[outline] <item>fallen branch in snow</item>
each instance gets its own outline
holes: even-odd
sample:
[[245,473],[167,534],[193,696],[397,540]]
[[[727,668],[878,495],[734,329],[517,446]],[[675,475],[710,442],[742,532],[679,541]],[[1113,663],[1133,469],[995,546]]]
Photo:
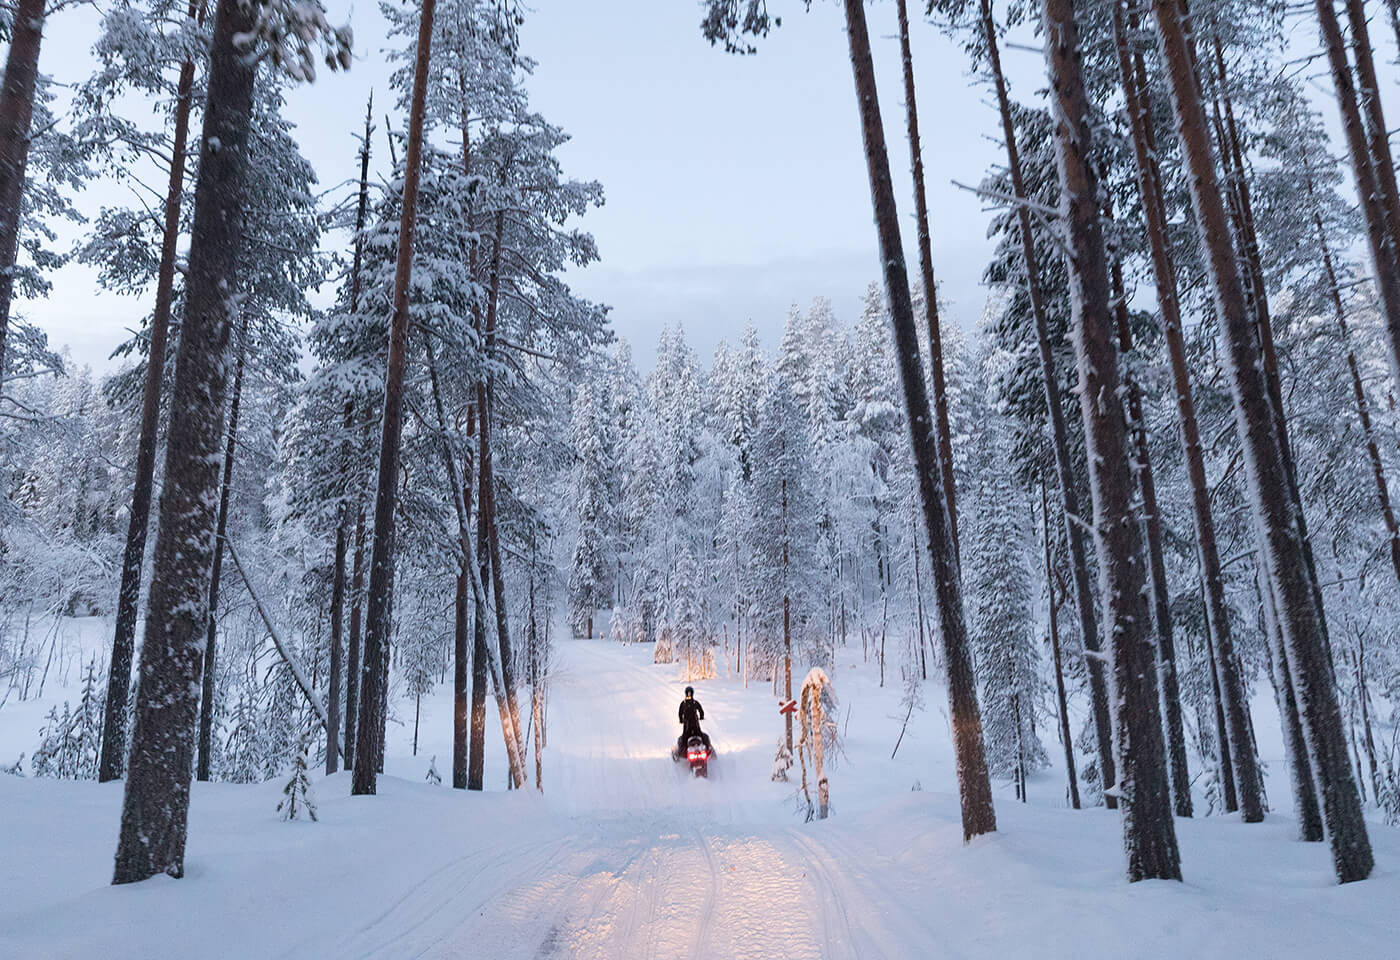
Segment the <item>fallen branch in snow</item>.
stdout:
[[226,536],[224,542],[235,565],[259,614],[271,636],[278,652],[291,671],[298,686],[316,714],[319,721],[323,728],[328,727],[328,717],[325,707],[316,696],[314,690],[301,666],[296,660],[268,613],[240,561],[231,539]]

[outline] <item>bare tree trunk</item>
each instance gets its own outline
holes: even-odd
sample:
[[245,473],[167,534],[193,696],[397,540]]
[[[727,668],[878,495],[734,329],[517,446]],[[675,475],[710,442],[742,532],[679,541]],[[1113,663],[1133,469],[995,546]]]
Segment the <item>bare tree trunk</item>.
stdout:
[[1215,734],[1219,744],[1218,755],[1223,809],[1227,814],[1239,811],[1239,802],[1234,771],[1229,751],[1231,740],[1227,725],[1225,712],[1222,701],[1220,673],[1214,656],[1208,663],[1211,681],[1212,700],[1214,705]]
[[1278,620],[1287,662],[1298,700],[1314,775],[1318,782],[1339,881],[1346,882],[1368,877],[1374,864],[1360,803],[1347,756],[1341,716],[1322,625],[1323,614],[1308,567],[1299,515],[1289,492],[1290,483],[1258,347],[1257,332],[1246,303],[1210,147],[1204,113],[1183,27],[1184,12],[1179,0],[1154,0],[1153,7],[1189,180],[1198,229],[1215,296],[1216,312],[1228,356],[1238,435],[1244,448],[1249,490],[1262,557],[1278,603]]
[[[468,774],[467,789],[482,790],[484,786],[485,724],[489,657],[486,629],[486,608],[483,595],[476,595],[473,614],[473,643]],[[477,575],[484,585],[490,578],[489,553],[481,510],[478,506],[476,540]],[[478,491],[478,501],[482,494]]]
[[[330,720],[327,731],[326,770],[328,775],[336,772],[341,708],[342,648],[350,516],[343,504],[337,524],[331,611],[332,624],[329,695],[327,709]],[[363,136],[360,152],[360,175],[351,271],[350,313],[358,312],[363,252],[363,233],[368,209],[368,167],[370,152],[373,94],[371,90],[367,103]],[[350,728],[356,718],[348,700],[358,694],[358,685],[352,677],[357,666],[358,640],[357,636],[352,642],[348,668],[351,675],[346,707],[345,762],[347,769],[353,765],[351,745],[354,739]],[[354,427],[354,406],[352,400],[345,404],[344,427],[348,434]],[[342,442],[342,471],[350,472],[349,438]],[[358,583],[350,599],[358,611]],[[357,541],[356,571],[358,576],[358,545]]]
[[34,98],[38,73],[37,68],[46,16],[46,0],[17,0],[11,24],[10,43],[3,80],[0,84],[0,389],[3,385],[6,366],[6,345],[17,255]]
[[[1125,372],[1123,381],[1127,396],[1131,442],[1143,504],[1143,516],[1152,595],[1153,620],[1158,646],[1158,679],[1175,816],[1190,817],[1193,813],[1176,660],[1173,624],[1170,609],[1170,594],[1162,548],[1161,520],[1149,450],[1141,390],[1131,374]],[[1132,338],[1121,261],[1115,257],[1111,267],[1112,294],[1119,349],[1125,358],[1132,352]]]
[[1299,839],[1309,842],[1322,842],[1326,837],[1312,765],[1278,621],[1276,601],[1268,578],[1261,567],[1258,574],[1260,597],[1268,640],[1273,683],[1284,735],[1284,744],[1299,827]]
[[237,445],[237,434],[247,349],[248,326],[245,318],[241,326],[226,442],[223,462],[221,486],[209,586],[207,628],[203,666],[202,693],[197,754],[197,779],[204,782],[210,779],[213,715],[216,673],[217,621],[224,541],[226,536],[231,490],[231,483]]
[[[156,453],[161,388],[165,362],[177,246],[194,73],[193,60],[183,61],[177,86],[170,170],[164,208],[163,236],[143,391],[141,424],[117,612],[104,713],[98,782],[107,782],[121,777],[126,753],[126,713],[145,548],[148,532]],[[203,21],[203,0],[191,0],[188,18]],[[3,371],[4,320],[0,320],[0,375]]]
[[357,739],[360,746],[355,762],[352,795],[374,795],[377,791],[377,774],[383,760],[380,732],[385,714],[384,676],[390,627],[389,594],[393,570],[393,546],[403,409],[403,385],[407,354],[409,288],[411,278],[426,95],[435,0],[422,0],[410,115],[390,333],[371,558],[367,626],[364,643],[364,681]]
[[986,763],[973,667],[967,639],[958,565],[934,438],[934,428],[918,348],[918,339],[901,240],[864,9],[862,0],[844,0],[850,52],[886,289],[930,551],[931,575],[936,590],[960,792],[964,840],[996,830],[996,820]]
[[218,444],[222,435],[231,316],[236,307],[228,289],[228,279],[236,276],[243,231],[247,150],[256,66],[245,59],[234,38],[252,29],[252,12],[234,0],[220,0],[213,32],[188,274],[185,312],[177,358],[153,572],[114,877],[114,883],[140,881],[161,872],[182,877],[198,708],[199,686],[215,525],[215,493],[219,480]]
[[346,665],[345,743],[343,749],[345,769],[353,769],[356,750],[356,738],[358,730],[359,695],[362,671],[361,643],[363,580],[363,552],[365,533],[365,511],[361,506],[357,511],[357,516],[352,567],[350,629]]
[[[1083,520],[1075,483],[1048,324],[1042,301],[1030,214],[1025,202],[1027,198],[1006,86],[999,55],[991,0],[981,0],[981,18],[998,99],[1010,175],[1017,204],[1018,221],[1028,295],[1035,326],[1047,412],[1049,418],[1078,615],[1088,673],[1102,782],[1107,786],[1116,781],[1110,703],[1082,529]],[[1106,792],[1104,801],[1109,809],[1117,808],[1117,798]]]
[[1098,181],[1090,161],[1092,139],[1073,0],[1043,0],[1045,53],[1052,90],[1063,221],[1066,226],[1075,350],[1078,362],[1080,407],[1090,472],[1096,546],[1113,674],[1115,753],[1129,881],[1181,878],[1158,696],[1141,528],[1135,511],[1127,422],[1122,403],[1108,269],[1099,214]]
[[1077,810],[1081,807],[1071,729],[1067,709],[1067,701],[1059,639],[1057,602],[1055,592],[1055,581],[1051,555],[1048,501],[1044,485],[1042,481],[1042,514],[1046,584],[1047,588],[1049,628],[1056,688],[1057,707],[1060,729],[1060,736],[1064,749],[1068,791],[1071,807]]
[[921,278],[924,289],[925,315],[928,331],[936,433],[943,491],[947,501],[950,529],[955,555],[959,552],[958,522],[946,383],[936,285],[931,250],[931,233],[919,131],[906,0],[897,0],[906,114],[915,196]]
[[[1390,349],[1391,374],[1400,380],[1400,252],[1397,248],[1397,232],[1388,212],[1372,149],[1374,144],[1368,141],[1340,26],[1332,0],[1314,0],[1324,47],[1327,54],[1358,194],[1358,201],[1365,218],[1377,289],[1385,317]],[[1378,136],[1383,140],[1387,133],[1382,125]]]
[[346,584],[347,531],[344,523],[337,524],[331,604],[331,627],[327,710],[328,718],[326,748],[326,775],[334,774],[338,771],[342,675],[343,671],[342,649]]
[[[485,527],[487,547],[490,552],[491,570],[491,589],[494,596],[498,646],[501,670],[502,694],[509,713],[507,736],[513,739],[513,751],[507,746],[512,759],[512,779],[517,789],[523,786],[525,775],[522,758],[525,752],[519,718],[513,650],[509,634],[503,572],[495,508],[495,487],[491,449],[491,416],[494,394],[489,376],[483,376],[477,387],[477,405],[479,412],[480,510],[478,524]],[[494,349],[501,282],[501,265],[504,240],[505,210],[498,209],[495,216],[495,231],[484,341],[484,355],[489,358]]]
[[[1242,681],[1235,666],[1233,640],[1210,503],[1210,497],[1185,348],[1175,267],[1167,239],[1167,219],[1142,53],[1136,52],[1130,63],[1122,3],[1115,3],[1113,13],[1119,68],[1129,114],[1139,190],[1147,223],[1155,283],[1172,373],[1180,440],[1192,493],[1192,514],[1207,619],[1208,641],[1216,672],[1221,680],[1219,699],[1227,721],[1229,736],[1220,743],[1221,754],[1246,785],[1258,783],[1257,768],[1246,737],[1248,706]],[[1247,822],[1260,822],[1264,815],[1262,799],[1253,787],[1245,787],[1242,818]]]

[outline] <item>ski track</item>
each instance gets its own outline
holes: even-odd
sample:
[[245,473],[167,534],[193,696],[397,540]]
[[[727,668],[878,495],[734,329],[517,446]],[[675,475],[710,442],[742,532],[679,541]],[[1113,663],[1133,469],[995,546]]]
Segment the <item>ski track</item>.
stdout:
[[728,686],[701,689],[717,751],[709,780],[698,780],[668,758],[680,686],[674,669],[639,662],[638,649],[578,640],[563,644],[553,695],[552,754],[546,803],[564,822],[564,835],[531,842],[505,838],[453,861],[414,885],[379,915],[345,937],[336,954],[368,960],[391,957],[444,958],[475,955],[512,960],[611,960],[622,957],[710,960],[795,960],[884,956],[883,951],[859,949],[847,902],[848,890],[821,845],[793,827],[789,788],[768,783],[766,744],[725,739],[726,718],[763,700]]

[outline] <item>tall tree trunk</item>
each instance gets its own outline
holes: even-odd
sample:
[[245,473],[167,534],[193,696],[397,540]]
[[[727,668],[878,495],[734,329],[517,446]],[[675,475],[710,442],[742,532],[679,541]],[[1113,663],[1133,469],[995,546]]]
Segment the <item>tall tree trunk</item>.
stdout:
[[[326,762],[327,775],[337,772],[337,761],[341,705],[342,649],[346,584],[346,560],[348,548],[350,515],[342,504],[337,523],[331,613],[332,630],[331,643]],[[350,313],[358,312],[363,251],[363,236],[368,204],[368,168],[372,127],[373,94],[371,90],[367,103],[363,137],[360,152],[360,175],[351,271]],[[353,738],[348,728],[355,718],[355,713],[347,706],[345,763],[348,769],[353,763],[349,745]],[[354,425],[354,401],[345,403],[344,427],[348,435]],[[348,476],[351,469],[348,436],[341,448],[342,471]],[[348,667],[353,671],[357,665],[353,656]],[[358,692],[358,686],[352,682],[350,687]]]
[[384,670],[389,636],[389,594],[393,564],[393,540],[397,495],[408,328],[408,297],[411,275],[426,96],[435,0],[422,0],[409,124],[386,380],[371,559],[367,626],[364,643],[364,678],[352,791],[353,796],[376,794],[378,770],[382,762],[380,730],[385,712]]
[[937,301],[937,291],[931,251],[931,233],[919,131],[907,8],[907,0],[897,0],[907,126],[915,197],[921,278],[924,289],[925,315],[928,331],[936,433],[943,491],[947,501],[951,536],[956,557],[960,551],[956,497],[941,330]]
[[3,80],[0,84],[0,389],[3,389],[6,366],[6,346],[23,203],[26,167],[30,143],[30,131],[37,78],[37,67],[46,15],[46,0],[17,0],[11,24],[11,37]]
[[135,716],[113,883],[140,881],[161,872],[182,877],[197,718],[200,675],[215,524],[215,494],[219,480],[218,443],[222,437],[231,315],[236,308],[226,285],[236,275],[243,231],[247,150],[256,67],[246,59],[234,38],[253,29],[252,12],[236,0],[219,0],[213,32],[187,283],[186,307],[177,357],[153,574],[141,657]]
[[[1123,381],[1127,396],[1131,441],[1143,504],[1143,516],[1152,595],[1152,609],[1158,649],[1157,656],[1158,679],[1175,816],[1191,817],[1193,812],[1177,671],[1173,624],[1170,609],[1170,593],[1163,554],[1160,510],[1157,501],[1154,475],[1150,457],[1141,389],[1129,371],[1124,373]],[[1115,257],[1111,267],[1112,292],[1119,350],[1125,358],[1132,352],[1132,338],[1121,261]]]
[[1400,199],[1389,140],[1390,133],[1384,115],[1364,4],[1364,0],[1346,0],[1345,5],[1351,30],[1352,50],[1355,63],[1360,105],[1365,121],[1370,157],[1380,190],[1378,200],[1384,213],[1393,254],[1400,260]]
[[[487,548],[490,552],[491,586],[495,602],[495,615],[502,687],[497,692],[504,695],[505,708],[509,710],[508,752],[511,758],[512,778],[516,789],[524,785],[524,748],[516,690],[513,650],[509,635],[503,573],[495,508],[495,487],[491,449],[491,413],[495,395],[489,374],[483,374],[477,388],[480,483],[480,514],[477,522],[485,527]],[[505,210],[498,209],[495,216],[495,231],[482,356],[488,363],[494,349],[502,273],[501,266],[504,240]]]
[[[1082,529],[1083,521],[1074,477],[1047,318],[1043,305],[1027,198],[1006,85],[999,55],[991,0],[981,0],[981,18],[996,90],[1014,195],[1017,202],[1018,223],[1031,312],[1035,326],[1047,411],[1051,426],[1053,447],[1078,615],[1090,686],[1101,779],[1106,786],[1116,782],[1110,703]],[[1106,807],[1117,808],[1117,798],[1106,792]]]
[[1046,583],[1047,587],[1049,628],[1056,688],[1057,707],[1060,729],[1060,736],[1064,749],[1069,801],[1073,809],[1080,809],[1081,804],[1078,786],[1071,728],[1069,720],[1058,628],[1058,609],[1055,591],[1055,580],[1051,555],[1048,501],[1044,485],[1042,481],[1042,514]]
[[[784,679],[784,702],[793,702],[791,659],[792,650],[791,637],[791,598],[787,590],[791,575],[788,531],[790,527],[787,491],[787,479],[783,478],[780,485],[784,543],[782,557],[784,590],[783,603]],[[785,740],[790,762],[793,747],[793,716],[791,712],[785,712]],[[883,686],[883,661],[882,663],[881,686]]]
[[1122,404],[1108,270],[1099,212],[1098,181],[1090,160],[1092,145],[1089,109],[1083,83],[1078,31],[1072,0],[1042,0],[1045,54],[1052,91],[1061,197],[1061,218],[1066,228],[1074,345],[1078,363],[1080,405],[1090,470],[1094,534],[1113,676],[1115,755],[1129,881],[1181,878],[1158,696],[1141,528],[1135,510],[1126,418]]
[[[475,596],[473,619],[473,641],[468,783],[468,790],[482,790],[484,786],[485,723],[488,676],[488,653],[485,598],[483,593]],[[489,552],[481,510],[478,505],[476,537],[477,574],[483,585],[490,580]],[[481,494],[478,488],[478,503]]]
[[328,776],[338,771],[340,727],[344,611],[346,584],[347,531],[344,523],[337,524],[331,603],[331,627],[327,707],[326,772]]
[[1277,616],[1277,606],[1269,578],[1261,566],[1258,573],[1260,598],[1265,621],[1274,689],[1284,735],[1284,744],[1297,816],[1299,839],[1308,842],[1322,842],[1326,837],[1312,765]]
[[[1342,125],[1358,193],[1358,201],[1365,218],[1377,289],[1385,318],[1389,344],[1392,375],[1400,381],[1400,252],[1397,248],[1397,234],[1387,212],[1380,181],[1362,117],[1340,26],[1332,0],[1315,0],[1315,7],[1341,113]],[[1381,138],[1387,134],[1382,127]]]
[[[462,550],[461,566],[457,579],[454,631],[454,688],[453,763],[452,786],[457,789],[466,789],[468,782],[469,695],[468,676],[470,654],[468,633],[470,621],[469,605],[471,568],[469,507],[473,498],[472,484],[473,470],[469,454],[461,482],[463,515],[459,522],[459,539]],[[468,410],[466,434],[470,438],[475,433],[475,406]]]
[[1289,495],[1289,479],[1259,353],[1256,327],[1247,308],[1207,133],[1206,121],[1183,27],[1184,11],[1179,0],[1154,0],[1153,6],[1189,181],[1200,239],[1213,289],[1217,316],[1228,357],[1238,436],[1244,448],[1249,490],[1261,553],[1278,605],[1279,628],[1320,793],[1339,881],[1363,880],[1372,870],[1373,860],[1360,802],[1347,755],[1340,710],[1321,621],[1323,616],[1304,552],[1304,540],[1295,503]]
[[[1155,284],[1172,374],[1180,442],[1191,488],[1192,515],[1204,601],[1210,651],[1220,683],[1220,707],[1226,716],[1229,735],[1220,745],[1221,754],[1245,784],[1258,784],[1258,772],[1247,738],[1248,706],[1243,684],[1235,665],[1233,639],[1210,503],[1210,497],[1185,348],[1175,267],[1168,243],[1166,212],[1144,62],[1140,50],[1130,58],[1122,3],[1114,3],[1113,15],[1119,70],[1129,114],[1138,185],[1148,229]],[[1260,822],[1264,816],[1262,798],[1252,787],[1245,787],[1242,817],[1247,822]]]
[[[144,557],[148,531],[156,454],[160,399],[168,335],[179,228],[179,216],[184,187],[186,151],[194,74],[193,60],[182,62],[177,88],[170,169],[164,208],[163,236],[143,391],[141,422],[116,621],[104,713],[98,782],[108,782],[121,777],[126,753],[126,713]],[[203,21],[203,0],[191,0],[188,18]],[[0,374],[3,370],[4,320],[0,320]]]
[[354,769],[358,728],[359,699],[362,671],[361,640],[362,635],[363,561],[365,530],[365,512],[362,506],[357,509],[357,516],[352,564],[350,625],[346,664],[345,742],[343,750],[345,769]]
[[886,289],[930,553],[930,569],[936,592],[960,792],[964,840],[996,830],[996,820],[986,761],[972,662],[967,638],[958,566],[934,439],[934,428],[919,354],[917,328],[910,295],[863,3],[859,0],[844,0],[850,53]]
[[231,484],[237,446],[237,434],[247,350],[248,325],[245,318],[241,326],[223,464],[221,485],[209,585],[207,627],[203,665],[202,692],[197,755],[197,779],[204,782],[210,779],[213,719],[216,672],[217,618],[224,542],[226,537],[231,491]]

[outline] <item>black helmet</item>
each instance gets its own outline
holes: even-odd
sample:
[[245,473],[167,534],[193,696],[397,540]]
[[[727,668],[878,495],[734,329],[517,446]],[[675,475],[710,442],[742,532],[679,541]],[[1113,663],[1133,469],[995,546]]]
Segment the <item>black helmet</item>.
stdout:
[[684,691],[685,696],[688,698],[693,697],[694,691],[693,687],[687,686]]

